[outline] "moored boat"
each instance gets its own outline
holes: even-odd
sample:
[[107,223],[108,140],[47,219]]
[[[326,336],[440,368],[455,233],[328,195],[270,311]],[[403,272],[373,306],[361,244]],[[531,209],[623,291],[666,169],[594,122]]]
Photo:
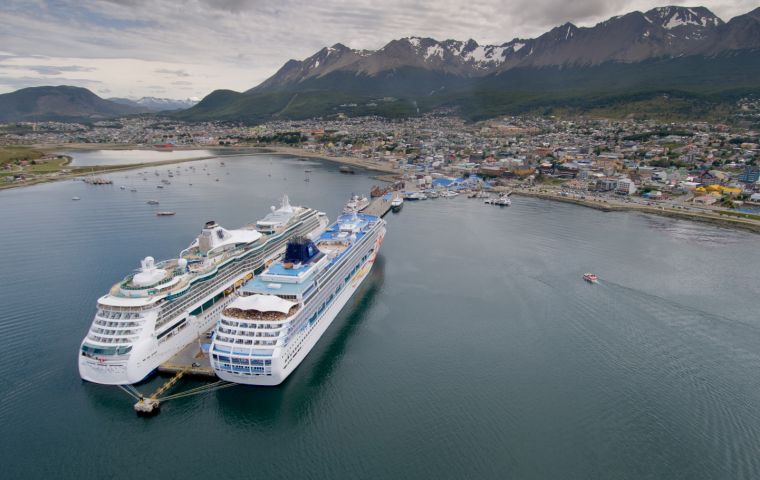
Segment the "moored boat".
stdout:
[[500,206],[511,206],[511,200],[507,194],[502,193],[497,197],[491,197],[487,198],[484,202],[486,204]]
[[282,254],[289,239],[298,236],[319,237],[327,225],[327,218],[323,213],[304,207],[292,207],[285,196],[281,208],[275,209],[261,221],[233,230],[225,229],[213,221],[207,222],[198,237],[175,259],[157,262],[151,256],[143,259],[139,270],[113,286],[108,293],[98,299],[96,313],[89,330],[79,349],[79,372],[82,379],[100,384],[123,385],[139,382],[214,325],[219,313],[234,298],[223,293]]
[[398,195],[391,200],[391,207],[394,212],[397,212],[401,210],[403,206],[404,200],[402,196]]
[[357,213],[365,209],[369,205],[370,201],[366,196],[353,195],[350,200],[345,206],[342,213]]
[[281,384],[305,358],[367,276],[373,265],[385,234],[385,221],[376,216],[352,213],[343,215],[315,241],[296,237],[289,241],[284,258],[273,263],[240,290],[241,295],[223,310],[215,331],[209,352],[212,366],[219,379],[244,384],[269,386]]
[[416,191],[414,192],[404,192],[402,197],[406,200],[416,201],[419,200],[425,200],[428,198],[425,194],[421,192]]

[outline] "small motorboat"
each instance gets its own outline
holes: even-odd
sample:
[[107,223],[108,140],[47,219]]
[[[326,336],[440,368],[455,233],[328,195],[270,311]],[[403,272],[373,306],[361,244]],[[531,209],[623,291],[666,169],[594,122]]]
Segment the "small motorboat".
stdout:
[[583,279],[588,282],[593,284],[598,282],[598,276],[592,273],[586,273],[584,274],[583,275]]
[[424,193],[420,192],[404,192],[403,197],[406,200],[416,201],[421,200],[425,200],[428,198]]
[[72,201],[77,201],[81,200],[81,198],[77,196],[73,197],[72,196]]
[[157,216],[172,216],[176,214],[176,212],[172,211],[161,211],[156,213]]
[[351,167],[347,166],[344,165],[339,168],[340,173],[347,174],[354,174],[355,172]]
[[155,200],[149,200],[148,199],[147,204],[152,205],[158,205],[159,203],[159,201]]
[[365,196],[353,195],[350,200],[343,209],[343,213],[349,214],[352,213],[357,213],[365,209],[370,203],[369,199]]
[[511,201],[508,195],[502,193],[498,197],[492,198],[494,197],[488,198],[483,202],[486,204],[500,206],[511,206]]

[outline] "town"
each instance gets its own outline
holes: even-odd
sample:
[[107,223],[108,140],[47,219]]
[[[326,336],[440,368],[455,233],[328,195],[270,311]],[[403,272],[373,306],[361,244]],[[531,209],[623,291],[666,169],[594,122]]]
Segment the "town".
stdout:
[[[565,119],[550,117],[506,117],[468,124],[447,110],[432,114],[398,120],[375,117],[345,117],[296,121],[276,121],[254,126],[216,122],[185,123],[154,116],[135,116],[86,124],[52,122],[7,124],[0,126],[0,146],[37,149],[48,153],[32,159],[17,158],[6,162],[0,172],[6,185],[27,183],[35,177],[71,174],[62,163],[61,170],[38,168],[48,162],[61,162],[55,150],[101,146],[170,149],[263,147],[284,153],[318,156],[379,170],[422,189],[449,184],[445,179],[466,179],[468,187],[501,189],[562,200],[570,200],[607,208],[626,204],[697,213],[716,214],[755,221],[760,220],[760,176],[758,135],[757,131],[701,122],[666,123],[651,121],[588,119]],[[38,169],[23,168],[35,163]]]

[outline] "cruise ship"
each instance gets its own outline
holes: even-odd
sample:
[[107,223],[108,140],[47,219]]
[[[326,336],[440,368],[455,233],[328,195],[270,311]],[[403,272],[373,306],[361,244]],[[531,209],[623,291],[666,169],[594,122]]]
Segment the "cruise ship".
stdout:
[[212,367],[220,379],[241,384],[272,386],[280,384],[301,363],[366,277],[371,269],[385,234],[385,221],[378,216],[355,213],[341,215],[315,242],[302,238],[294,238],[288,244],[284,258],[271,264],[268,268],[239,290],[239,296],[223,310],[218,322],[210,349]]
[[329,224],[326,215],[310,208],[290,206],[286,195],[280,208],[274,208],[265,218],[253,224],[229,231],[212,221],[206,223],[198,237],[177,258],[156,263],[152,257],[143,258],[139,272],[127,276],[97,301],[97,312],[89,330],[80,347],[78,365],[81,378],[95,383],[119,385],[133,384],[143,380],[160,365],[214,326],[220,312],[234,299],[233,291],[264,268],[267,263],[282,255],[289,239],[303,236],[318,238]]

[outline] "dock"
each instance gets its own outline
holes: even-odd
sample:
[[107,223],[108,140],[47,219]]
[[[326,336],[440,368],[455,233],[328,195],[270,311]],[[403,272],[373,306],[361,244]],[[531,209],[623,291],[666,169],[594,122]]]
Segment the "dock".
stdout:
[[[130,386],[122,386],[121,388],[131,394],[137,401],[133,407],[137,414],[143,416],[153,416],[160,412],[161,403],[173,398],[178,398],[232,385],[219,380],[210,364],[209,356],[207,352],[210,340],[205,334],[197,341],[189,344],[169,360],[158,367],[159,374],[171,376],[164,384],[153,393],[146,396]],[[170,395],[166,394],[185,376],[192,376],[215,382],[201,387],[196,387],[187,391]]]
[[387,193],[386,195],[374,198],[366,208],[362,210],[362,214],[363,213],[380,217],[384,217],[391,209],[391,205],[392,195],[390,198]]
[[201,339],[188,345],[166,362],[158,366],[158,372],[164,374],[176,374],[183,371],[185,375],[203,377],[210,379],[217,379],[213,369],[210,364],[210,360],[207,351],[211,341],[204,333]]

